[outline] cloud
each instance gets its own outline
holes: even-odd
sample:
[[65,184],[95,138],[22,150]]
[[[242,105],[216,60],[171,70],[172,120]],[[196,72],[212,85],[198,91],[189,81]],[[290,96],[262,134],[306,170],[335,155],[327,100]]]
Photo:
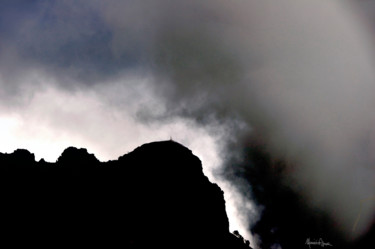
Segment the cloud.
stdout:
[[[343,233],[351,233],[360,201],[374,195],[374,121],[375,91],[371,40],[356,13],[345,1],[268,1],[172,1],[168,0],[122,1],[68,1],[15,1],[2,3],[2,22],[0,33],[4,38],[0,45],[1,54],[0,59],[1,108],[7,113],[22,113],[21,120],[28,120],[26,126],[42,122],[48,130],[68,130],[69,141],[81,141],[80,137],[92,144],[120,144],[124,142],[111,136],[103,137],[103,129],[124,131],[124,138],[130,133],[128,141],[141,141],[147,137],[155,138],[151,131],[155,127],[163,127],[163,136],[174,125],[184,127],[177,129],[184,139],[194,135],[188,132],[203,129],[215,151],[210,155],[220,153],[223,164],[221,168],[213,170],[213,175],[229,178],[246,200],[253,200],[254,183],[233,176],[241,175],[251,166],[262,167],[252,162],[242,163],[251,143],[257,143],[273,161],[282,161],[291,169],[280,175],[282,183],[303,196],[306,203],[327,213],[340,226]],[[252,227],[257,221],[253,203],[233,200],[239,210],[249,214],[244,226]],[[365,232],[373,213],[375,204],[370,201],[363,210],[363,220],[354,233],[353,238]]]

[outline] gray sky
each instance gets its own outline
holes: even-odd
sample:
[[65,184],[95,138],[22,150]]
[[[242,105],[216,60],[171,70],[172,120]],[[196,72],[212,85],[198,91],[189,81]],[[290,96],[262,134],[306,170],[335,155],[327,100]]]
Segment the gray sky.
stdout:
[[[275,158],[281,158],[296,166],[298,170],[289,178],[296,179],[312,204],[327,210],[342,226],[345,233],[351,232],[353,221],[358,212],[358,204],[362,199],[374,196],[375,102],[375,83],[373,55],[374,34],[370,31],[372,14],[367,5],[348,5],[347,1],[271,0],[255,1],[227,1],[221,0],[193,1],[159,0],[130,1],[109,0],[23,1],[0,2],[0,138],[0,150],[7,153],[23,146],[34,153],[36,157],[54,161],[67,146],[85,147],[102,160],[114,159],[143,143],[172,137],[190,148],[202,159],[206,174],[220,183],[226,194],[232,229],[239,229],[247,238],[251,236],[245,229],[257,214],[256,204],[244,197],[252,194],[235,192],[230,182],[215,177],[232,151],[225,150],[227,142],[238,141],[250,134],[255,134],[263,140],[266,148]],[[361,222],[354,235],[362,234],[373,212],[375,204],[370,201],[364,207]],[[361,12],[358,7],[365,6],[366,12]],[[248,210],[240,215],[236,210]]]

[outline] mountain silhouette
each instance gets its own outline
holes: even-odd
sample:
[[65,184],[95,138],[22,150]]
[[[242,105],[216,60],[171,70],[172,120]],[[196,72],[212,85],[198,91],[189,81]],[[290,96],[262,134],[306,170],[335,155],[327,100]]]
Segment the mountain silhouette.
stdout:
[[173,141],[165,141],[146,144],[137,148],[132,152],[112,161],[100,162],[93,154],[89,154],[86,149],[67,148],[58,159],[56,163],[49,163],[42,160],[36,162],[33,154],[26,150],[17,150],[10,154],[0,153],[0,189],[2,208],[0,225],[2,232],[1,244],[10,244],[14,246],[36,246],[41,247],[70,246],[86,246],[138,248],[176,248],[180,247],[209,248],[230,248],[235,249],[250,248],[248,241],[244,241],[238,232],[232,235],[229,231],[229,224],[225,209],[225,203],[221,189],[215,184],[211,183],[203,173],[200,160],[187,148]]

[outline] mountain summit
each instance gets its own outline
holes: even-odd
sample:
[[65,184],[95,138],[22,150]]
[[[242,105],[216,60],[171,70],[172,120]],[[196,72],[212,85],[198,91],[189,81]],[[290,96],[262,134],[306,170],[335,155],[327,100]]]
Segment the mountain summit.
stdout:
[[74,245],[83,246],[93,245],[106,247],[125,246],[125,248],[177,248],[183,246],[210,248],[250,248],[241,238],[230,233],[228,220],[225,210],[225,203],[221,189],[215,184],[211,183],[203,173],[200,160],[187,148],[173,141],[147,143],[114,161],[101,162],[85,149],[67,148],[58,159],[56,163],[48,163],[43,160],[36,162],[33,154],[25,150],[18,150],[11,154],[0,154],[1,190],[3,201],[2,222],[0,226],[5,233],[3,237],[14,245],[34,245],[46,247],[62,245],[70,246]]

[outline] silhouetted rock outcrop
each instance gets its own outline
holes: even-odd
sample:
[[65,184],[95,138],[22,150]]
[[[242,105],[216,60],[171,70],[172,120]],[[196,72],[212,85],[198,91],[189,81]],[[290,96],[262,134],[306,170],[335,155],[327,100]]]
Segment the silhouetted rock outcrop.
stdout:
[[55,163],[48,163],[43,160],[35,162],[34,155],[25,150],[18,150],[11,154],[0,154],[2,210],[2,219],[1,226],[4,239],[0,243],[11,242],[15,246],[34,246],[53,247],[57,245],[74,246],[88,246],[93,245],[107,248],[122,246],[126,248],[176,248],[188,246],[196,248],[250,248],[243,241],[229,232],[229,225],[225,210],[225,204],[222,191],[217,185],[210,182],[203,174],[200,160],[185,147],[172,141],[145,144],[117,160],[102,163],[84,149],[69,148],[65,150]]

